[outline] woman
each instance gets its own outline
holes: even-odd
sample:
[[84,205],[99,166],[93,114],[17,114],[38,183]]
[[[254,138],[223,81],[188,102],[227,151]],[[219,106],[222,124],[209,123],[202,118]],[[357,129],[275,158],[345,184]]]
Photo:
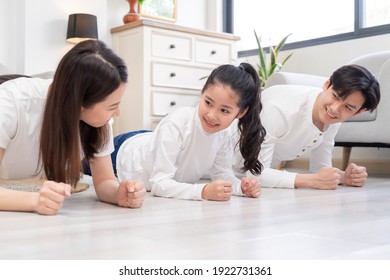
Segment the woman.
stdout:
[[70,195],[71,185],[76,185],[80,179],[82,167],[81,160],[85,157],[90,163],[95,190],[99,200],[125,207],[136,208],[141,206],[144,198],[145,192],[142,182],[125,180],[119,183],[114,175],[110,155],[113,150],[112,118],[120,114],[119,105],[127,84],[127,69],[125,63],[101,41],[90,40],[79,43],[62,58],[52,81],[35,78],[21,78],[6,82],[0,86],[0,179],[20,179],[44,176],[48,181],[44,182],[39,193],[34,193],[10,190],[0,187],[0,210],[37,212],[41,214],[52,215],[58,212],[65,198]]

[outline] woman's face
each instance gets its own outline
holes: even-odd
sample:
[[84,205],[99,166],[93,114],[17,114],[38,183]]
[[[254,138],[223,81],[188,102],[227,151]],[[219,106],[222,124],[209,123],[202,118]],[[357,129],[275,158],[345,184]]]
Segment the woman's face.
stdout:
[[121,83],[119,87],[104,100],[104,101],[97,103],[91,107],[87,108],[82,107],[81,112],[81,117],[80,119],[89,125],[96,128],[104,126],[112,117],[120,116],[120,108],[119,106],[127,85],[126,83]]
[[229,127],[235,118],[241,118],[245,113],[240,113],[240,108],[238,107],[239,99],[237,95],[229,86],[225,86],[221,84],[216,84],[210,86],[202,93],[198,112],[201,123],[204,130],[208,133],[215,133]]

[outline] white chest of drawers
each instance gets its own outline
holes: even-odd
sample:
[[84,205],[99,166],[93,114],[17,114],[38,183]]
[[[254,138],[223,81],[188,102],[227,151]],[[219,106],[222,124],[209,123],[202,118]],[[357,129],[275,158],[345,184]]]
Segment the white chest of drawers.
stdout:
[[212,32],[183,27],[174,24],[162,23],[149,20],[141,20],[111,29],[113,49],[125,60],[128,67],[129,76],[127,89],[121,103],[121,115],[114,121],[114,135],[140,129],[154,129],[163,116],[176,107],[194,105],[199,98],[201,89],[206,81],[202,78],[208,76],[213,69],[221,64],[234,63],[237,58],[236,43],[240,38],[231,34]]

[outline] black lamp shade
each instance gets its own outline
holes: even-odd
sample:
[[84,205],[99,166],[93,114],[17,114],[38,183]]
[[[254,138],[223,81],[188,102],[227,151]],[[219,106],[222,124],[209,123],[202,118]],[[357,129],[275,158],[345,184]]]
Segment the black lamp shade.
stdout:
[[98,39],[97,18],[96,16],[88,14],[70,14],[69,17],[68,22],[67,37],[67,41],[71,43],[77,43],[84,40],[93,39]]

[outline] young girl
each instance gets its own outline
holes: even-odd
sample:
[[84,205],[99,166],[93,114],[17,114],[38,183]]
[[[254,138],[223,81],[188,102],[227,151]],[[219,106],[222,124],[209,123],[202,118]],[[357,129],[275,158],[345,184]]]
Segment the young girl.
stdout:
[[81,161],[83,157],[90,161],[94,186],[99,200],[125,207],[141,207],[145,193],[142,182],[124,180],[118,183],[113,171],[110,154],[114,150],[111,123],[111,118],[120,114],[119,105],[127,83],[127,69],[125,63],[102,42],[90,40],[78,44],[63,57],[55,73],[53,80],[44,80],[36,78],[20,78],[6,82],[0,86],[0,178],[10,180],[37,177],[44,177],[49,180],[44,182],[39,193],[10,190],[0,187],[0,210],[15,211],[32,211],[48,215],[56,214],[61,207],[65,197],[70,195],[71,186],[79,181],[82,168]]
[[[232,136],[228,128],[234,120],[238,118],[238,124],[241,135],[237,144],[244,158],[243,171],[249,171],[253,174],[260,174],[262,167],[257,157],[260,151],[260,147],[265,135],[265,131],[259,118],[262,107],[260,100],[260,82],[256,71],[250,64],[242,63],[237,67],[232,65],[223,65],[215,69],[208,78],[201,93],[201,99],[198,107],[180,107],[162,119],[154,132],[132,132],[116,137],[115,152],[113,156],[119,178],[134,178],[144,180],[147,189],[157,196],[198,200],[204,199],[213,200],[229,200],[232,194],[256,197],[260,196],[260,187],[257,179],[244,178],[240,180],[234,176],[231,165],[231,159],[234,143],[231,143]],[[208,172],[211,176],[212,182],[207,184],[198,182],[200,178]]]

